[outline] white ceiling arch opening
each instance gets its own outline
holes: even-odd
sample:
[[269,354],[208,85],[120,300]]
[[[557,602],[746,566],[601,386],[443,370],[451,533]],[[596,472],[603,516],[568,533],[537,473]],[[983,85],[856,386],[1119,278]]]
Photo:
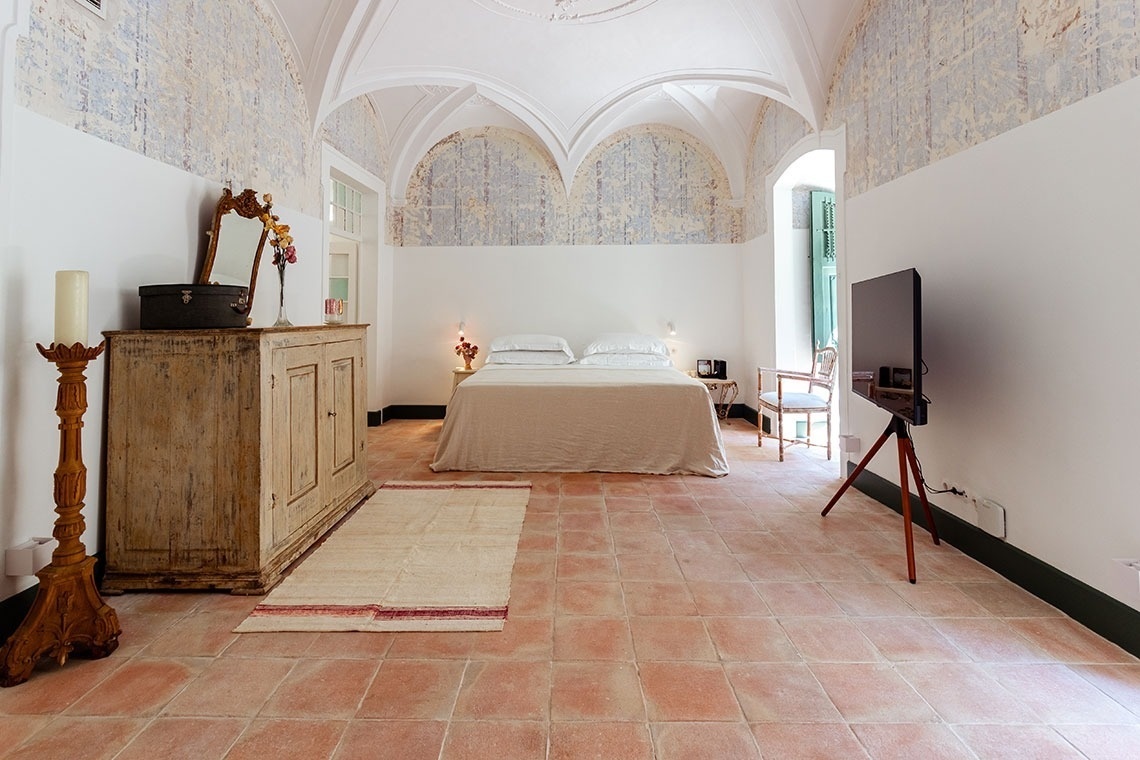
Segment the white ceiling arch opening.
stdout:
[[378,114],[390,151],[389,192],[398,203],[415,165],[438,140],[459,129],[476,126],[508,126],[528,134],[546,147],[568,187],[581,161],[606,137],[636,124],[661,123],[679,128],[699,138],[722,162],[735,200],[742,200],[748,135],[766,98],[780,100],[818,129],[830,80],[842,46],[866,0],[431,0],[262,0],[272,5],[285,30],[305,86],[313,132],[336,107],[358,96],[367,96]]
[[[680,128],[702,141],[721,162],[729,179],[732,198],[743,202],[750,123],[741,117],[752,112],[758,92],[712,83],[694,84],[691,77],[676,77],[661,83],[638,83],[630,91],[600,106],[594,115],[569,134],[556,131],[549,114],[535,113],[530,104],[496,88],[496,83],[463,83],[422,85],[398,84],[389,88],[364,90],[373,98],[384,96],[389,104],[404,99],[400,121],[388,125],[391,155],[389,185],[392,201],[402,203],[404,190],[419,161],[438,141],[462,129],[489,126],[504,126],[523,132],[545,147],[560,172],[567,193],[583,160],[606,138],[622,129],[643,124],[663,124]],[[403,81],[444,81],[443,76],[422,74]],[[769,95],[785,101],[784,95],[764,90]]]

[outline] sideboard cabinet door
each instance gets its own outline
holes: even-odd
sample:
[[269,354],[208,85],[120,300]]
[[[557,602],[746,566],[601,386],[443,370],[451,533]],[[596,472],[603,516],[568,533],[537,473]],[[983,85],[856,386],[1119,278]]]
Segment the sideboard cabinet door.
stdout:
[[274,351],[271,390],[274,434],[270,443],[274,489],[271,498],[272,549],[278,548],[304,527],[310,518],[316,516],[324,505],[321,490],[323,481],[319,459],[323,448],[322,436],[324,424],[320,394],[322,346],[297,346]]
[[366,395],[367,383],[363,349],[358,340],[331,343],[326,346],[324,361],[325,375],[324,391],[328,422],[327,463],[329,468],[328,476],[331,480],[329,493],[334,495],[350,491],[363,479],[367,479],[366,432],[367,428]]

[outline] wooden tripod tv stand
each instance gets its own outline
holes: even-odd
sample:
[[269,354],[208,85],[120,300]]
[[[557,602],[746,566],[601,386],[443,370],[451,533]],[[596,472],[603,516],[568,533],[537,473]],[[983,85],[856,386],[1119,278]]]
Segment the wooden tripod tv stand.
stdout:
[[892,434],[897,437],[900,477],[901,501],[907,561],[908,578],[911,584],[916,583],[916,572],[913,542],[913,533],[908,480],[908,464],[918,487],[919,496],[926,518],[928,529],[935,545],[940,544],[932,512],[925,493],[925,488],[907,423],[899,417],[893,416],[886,429],[833,496],[821,513],[825,517]]

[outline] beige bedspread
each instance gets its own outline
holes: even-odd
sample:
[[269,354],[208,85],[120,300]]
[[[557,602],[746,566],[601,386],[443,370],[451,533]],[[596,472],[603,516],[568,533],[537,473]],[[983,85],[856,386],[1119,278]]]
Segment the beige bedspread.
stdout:
[[432,471],[508,471],[682,473],[721,476],[729,471],[714,406],[704,384],[675,369],[632,369],[573,365],[554,367],[492,365],[483,367],[456,388],[449,402]]

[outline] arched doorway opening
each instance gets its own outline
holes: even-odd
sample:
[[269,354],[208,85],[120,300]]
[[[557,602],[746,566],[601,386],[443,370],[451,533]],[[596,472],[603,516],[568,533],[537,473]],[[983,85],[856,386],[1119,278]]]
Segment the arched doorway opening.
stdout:
[[[846,305],[841,291],[836,192],[836,150],[830,148],[807,147],[789,154],[786,165],[771,185],[771,223],[773,246],[773,293],[774,350],[776,366],[804,371],[810,370],[815,349],[827,345],[837,345],[842,355],[841,310]],[[806,418],[794,422],[795,437],[811,436],[815,441],[826,434],[826,424],[821,420],[808,431]],[[837,437],[840,427],[837,407],[833,412],[832,434]],[[832,396],[834,404],[841,396],[841,381]]]
[[[835,239],[834,197],[835,189],[835,151],[817,148],[799,156],[782,173],[773,186],[773,212],[772,221],[774,256],[776,359],[780,367],[810,366],[812,353],[817,343],[838,342],[838,278]],[[830,213],[821,213],[819,194],[831,194]],[[817,311],[835,327],[824,328],[816,318]],[[823,283],[816,282],[822,274]]]

